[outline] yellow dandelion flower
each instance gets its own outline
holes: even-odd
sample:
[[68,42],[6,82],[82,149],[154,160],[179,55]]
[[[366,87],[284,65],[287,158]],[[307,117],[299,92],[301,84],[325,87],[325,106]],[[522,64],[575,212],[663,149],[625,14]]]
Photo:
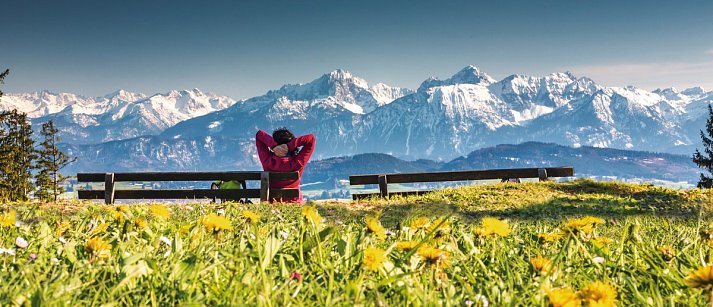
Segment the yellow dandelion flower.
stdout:
[[248,210],[245,210],[241,212],[241,217],[248,221],[248,222],[252,224],[256,224],[258,223],[260,219],[260,215],[252,211]]
[[420,242],[414,241],[400,241],[402,242],[397,242],[395,248],[400,251],[408,251],[414,248]]
[[604,224],[604,220],[600,218],[590,216],[586,216],[581,218],[573,219],[568,220],[563,226],[563,229],[575,234],[580,232],[586,234],[593,232],[594,228],[597,224]]
[[428,246],[423,245],[419,248],[417,252],[422,258],[432,264],[436,264],[440,265],[444,267],[447,265],[448,255],[446,251]]
[[364,252],[363,265],[368,269],[372,271],[378,271],[383,265],[387,258],[385,251],[376,247],[371,246],[366,248]]
[[589,284],[580,290],[577,295],[587,306],[615,306],[616,301],[617,293],[614,287],[610,284],[599,281],[594,282]]
[[596,237],[598,238],[591,239],[591,243],[596,246],[600,248],[611,244],[615,241],[614,240],[606,237]]
[[202,232],[195,232],[191,237],[190,239],[191,243],[191,247],[195,247],[199,243],[202,236]]
[[315,207],[311,206],[304,206],[302,209],[302,213],[308,223],[309,223],[315,227],[319,227],[322,223],[322,218]]
[[130,208],[126,205],[118,205],[113,208],[118,212],[124,213],[128,213],[130,212]]
[[266,226],[263,226],[258,228],[258,236],[261,237],[265,237],[270,233],[270,229]]
[[193,225],[191,223],[187,223],[180,227],[179,232],[180,234],[184,234],[188,233],[191,229]]
[[538,256],[530,259],[530,262],[535,272],[539,274],[543,274],[553,272],[553,264],[551,260],[547,258],[538,255]]
[[170,212],[168,208],[164,205],[158,204],[154,204],[148,207],[150,212],[154,217],[166,219],[170,218]]
[[112,214],[114,220],[120,222],[122,222],[124,219],[124,213],[118,211],[114,211]]
[[481,220],[481,227],[474,230],[475,234],[479,236],[487,236],[491,235],[506,236],[510,234],[511,230],[509,226],[506,222],[490,217],[486,217]]
[[17,211],[13,210],[0,216],[0,226],[5,227],[15,227],[16,225],[16,212]]
[[671,261],[676,255],[674,249],[669,246],[660,246],[657,248],[660,253],[662,258],[666,261]]
[[373,233],[379,237],[379,238],[384,239],[386,235],[385,230],[385,229],[380,223],[378,219],[374,217],[368,217],[367,216],[366,221],[367,228],[370,233]]
[[134,221],[134,226],[135,224],[136,228],[141,229],[147,228],[149,225],[147,221],[143,218],[136,218]]
[[201,218],[200,223],[209,231],[218,232],[222,230],[228,231],[233,230],[232,224],[226,217],[217,215],[213,213],[211,213]]
[[556,289],[551,289],[545,290],[550,303],[554,307],[577,307],[581,306],[581,302],[576,293],[572,289],[568,288],[558,288]]
[[84,250],[91,258],[95,258],[95,257],[100,259],[109,258],[111,254],[111,245],[105,241],[99,238],[92,238],[87,241],[84,246]]
[[425,217],[420,217],[422,218],[417,218],[411,221],[409,225],[410,228],[414,230],[423,229],[428,225],[429,221],[429,219]]
[[58,237],[62,236],[65,232],[71,228],[71,223],[68,221],[57,221],[55,225],[55,235]]
[[546,233],[538,233],[537,236],[539,239],[545,242],[554,242],[558,241],[562,239],[564,234],[560,231],[556,231],[558,232]]
[[702,267],[694,271],[690,272],[684,281],[689,287],[694,288],[710,288],[713,284],[713,264],[708,266]]
[[93,234],[97,234],[102,233],[106,231],[110,225],[109,223],[102,223],[100,224],[99,224],[92,229],[91,228],[91,233]]

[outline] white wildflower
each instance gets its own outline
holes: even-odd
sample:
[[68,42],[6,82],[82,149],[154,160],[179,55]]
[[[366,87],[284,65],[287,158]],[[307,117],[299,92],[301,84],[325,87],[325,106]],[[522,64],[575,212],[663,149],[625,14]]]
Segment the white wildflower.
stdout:
[[91,220],[90,221],[90,222],[88,226],[89,229],[88,230],[90,231],[96,227],[99,223],[97,220],[93,219]]
[[282,230],[280,232],[279,230],[279,234],[284,238],[282,239],[287,240],[289,236],[289,234],[286,230]]
[[474,298],[476,300],[480,300],[482,304],[483,307],[487,307],[489,306],[489,302],[486,296],[480,294],[476,294]]
[[168,246],[170,247],[172,244],[171,240],[168,238],[164,236],[161,236],[160,239],[160,241],[164,243]]
[[595,257],[592,259],[594,263],[596,263],[601,264],[605,262],[605,258],[601,257]]
[[17,237],[15,243],[17,247],[21,248],[25,248],[30,244],[25,239],[21,237]]
[[64,244],[68,243],[67,242],[65,238],[61,236],[58,238],[59,242],[60,242]]

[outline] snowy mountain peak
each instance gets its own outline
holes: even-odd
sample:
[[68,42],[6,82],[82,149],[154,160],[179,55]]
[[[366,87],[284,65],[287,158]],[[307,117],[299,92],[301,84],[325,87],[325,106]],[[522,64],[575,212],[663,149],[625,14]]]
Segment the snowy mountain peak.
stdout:
[[674,87],[668,87],[670,88],[658,89],[653,91],[652,93],[657,94],[663,97],[668,100],[683,100],[684,98],[682,94]]
[[334,70],[328,74],[327,75],[329,76],[330,80],[345,80],[352,79],[353,77],[351,73],[348,71],[340,68]]
[[497,82],[495,80],[475,66],[473,65],[469,65],[464,68],[445,81],[448,85],[457,84],[481,84],[486,85],[491,84]]
[[439,79],[434,77],[430,77],[423,82],[419,87],[418,92],[424,92],[433,87],[450,85],[463,84],[470,84],[487,86],[496,82],[497,81],[485,73],[475,66],[469,65],[464,68],[449,78],[444,80]]
[[568,70],[563,73],[560,73],[565,75],[572,79],[577,79],[577,76],[572,72]]
[[706,93],[703,87],[698,86],[696,87],[688,88],[682,91],[681,93],[688,96],[698,96],[702,95]]
[[141,93],[135,93],[122,89],[120,89],[116,91],[108,94],[103,97],[110,100],[120,100],[128,102],[132,102],[146,98],[146,95],[145,95]]

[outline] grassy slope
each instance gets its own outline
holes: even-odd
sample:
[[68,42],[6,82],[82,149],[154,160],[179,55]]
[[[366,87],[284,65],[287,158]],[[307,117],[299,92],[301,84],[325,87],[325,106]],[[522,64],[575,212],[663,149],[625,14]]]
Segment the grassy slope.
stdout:
[[[699,223],[708,220],[713,193],[662,189],[651,186],[578,180],[562,183],[499,184],[448,189],[419,197],[376,200],[348,204],[322,203],[317,207],[328,223],[318,244],[314,240],[314,230],[302,221],[299,207],[292,205],[227,205],[225,214],[233,223],[234,231],[216,236],[205,232],[198,225],[183,233],[180,227],[193,225],[202,214],[216,210],[216,205],[198,204],[175,206],[170,222],[151,218],[145,205],[133,206],[124,223],[111,218],[111,209],[101,205],[83,206],[42,206],[17,204],[3,205],[5,212],[12,206],[27,226],[0,229],[0,247],[13,246],[16,236],[22,236],[30,242],[28,249],[18,249],[17,256],[5,259],[0,275],[4,285],[0,291],[0,302],[39,300],[68,304],[106,302],[137,304],[178,300],[203,304],[284,304],[350,305],[354,302],[429,305],[449,302],[458,306],[482,293],[494,304],[546,305],[543,287],[571,287],[578,289],[594,280],[606,280],[616,287],[621,305],[664,304],[703,305],[708,300],[700,290],[688,288],[682,281],[688,272],[700,266],[712,253],[707,243],[700,240]],[[543,244],[535,234],[554,231],[567,219],[586,214],[604,217],[607,225],[598,226],[595,236],[612,238],[615,242],[601,249],[581,238]],[[450,264],[445,270],[437,269],[393,248],[395,242],[408,239],[426,242],[448,251]],[[112,257],[104,263],[89,263],[81,245],[91,236],[86,230],[91,218],[107,220],[112,226],[99,236],[112,244]],[[505,238],[476,238],[471,230],[484,215],[506,219],[514,231]],[[428,233],[400,230],[416,217],[438,218],[449,215],[451,219],[449,230],[434,239]],[[365,246],[376,246],[388,250],[390,265],[378,272],[366,271],[361,264]],[[382,241],[365,231],[364,216],[377,214],[385,227],[396,234]],[[558,271],[547,276],[534,274],[528,261],[537,254],[552,258]],[[73,228],[65,236],[69,245],[59,243],[51,228],[60,217],[71,221]],[[263,259],[272,238],[279,238],[281,230],[290,233],[272,261]],[[263,215],[257,226],[246,224],[240,216],[244,209],[251,209]],[[662,260],[656,247],[670,245],[678,255],[671,263]],[[146,217],[150,223],[149,229],[137,230],[128,221],[139,216]],[[162,257],[167,250],[158,239],[163,234],[174,242],[171,256]],[[626,232],[632,224],[643,241],[637,242]],[[131,278],[132,274],[147,267],[151,269],[147,276]],[[297,282],[289,277],[293,270],[303,275],[303,282]],[[30,252],[39,255],[33,263],[27,261]],[[592,260],[596,257],[604,258],[602,265]]]

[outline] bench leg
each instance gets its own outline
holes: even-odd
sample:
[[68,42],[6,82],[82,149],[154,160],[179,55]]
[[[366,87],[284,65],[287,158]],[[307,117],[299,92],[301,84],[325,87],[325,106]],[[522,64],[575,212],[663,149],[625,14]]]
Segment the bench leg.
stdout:
[[261,183],[260,200],[261,202],[265,202],[269,201],[269,187],[270,181],[269,176],[269,172],[262,172],[261,175]]
[[386,175],[379,175],[378,178],[380,194],[380,197],[384,198],[388,197],[388,184]]
[[538,175],[539,181],[547,181],[548,179],[547,170],[545,169],[542,168],[538,169]]
[[114,173],[106,173],[105,176],[105,204],[113,204],[115,199],[115,190]]

